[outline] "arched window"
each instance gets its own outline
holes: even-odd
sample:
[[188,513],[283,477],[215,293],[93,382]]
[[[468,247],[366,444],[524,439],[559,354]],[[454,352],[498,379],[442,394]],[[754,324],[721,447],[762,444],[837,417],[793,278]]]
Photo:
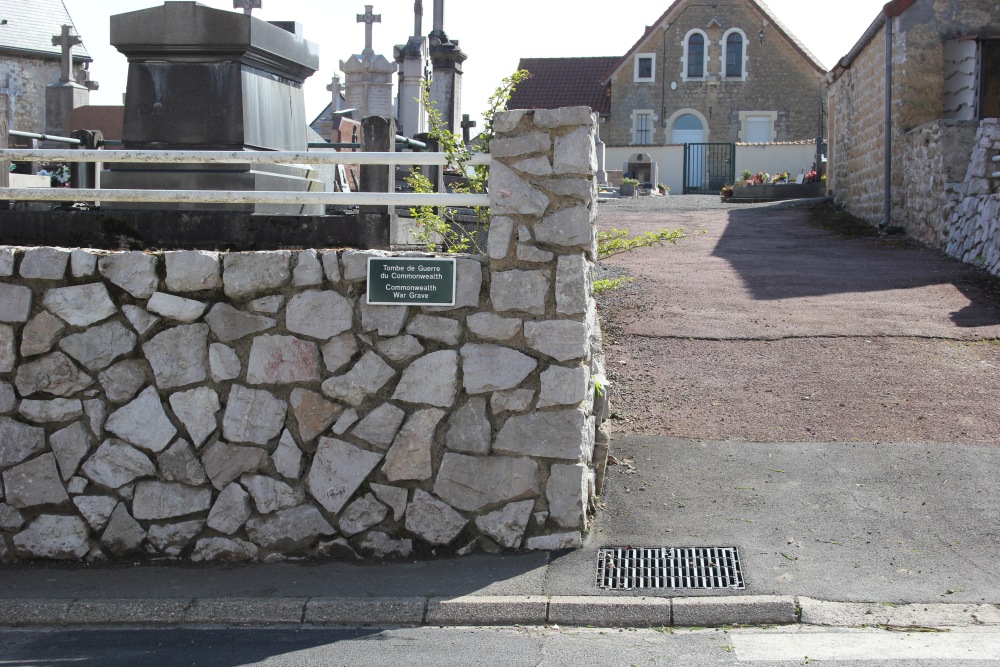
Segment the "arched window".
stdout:
[[741,29],[733,27],[724,33],[721,40],[722,52],[720,59],[721,74],[724,79],[745,81],[747,77],[747,54],[748,42],[745,34]]
[[705,74],[705,38],[703,34],[696,32],[689,35],[687,42],[686,54],[687,66],[687,78],[704,78]]
[[725,78],[743,78],[743,60],[744,62],[743,49],[744,41],[742,35],[737,32],[731,32],[726,39],[726,51],[725,74]]

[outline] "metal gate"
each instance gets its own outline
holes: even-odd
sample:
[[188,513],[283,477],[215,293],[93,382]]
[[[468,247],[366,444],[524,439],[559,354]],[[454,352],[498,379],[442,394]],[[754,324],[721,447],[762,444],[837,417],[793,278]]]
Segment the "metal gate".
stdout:
[[735,143],[691,143],[685,144],[684,163],[684,177],[683,194],[719,194],[723,186],[735,182]]

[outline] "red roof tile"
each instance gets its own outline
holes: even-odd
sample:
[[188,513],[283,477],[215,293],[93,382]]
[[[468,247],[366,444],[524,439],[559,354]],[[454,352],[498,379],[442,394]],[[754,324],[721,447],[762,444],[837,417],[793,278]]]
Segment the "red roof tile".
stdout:
[[508,109],[548,109],[569,106],[587,106],[596,112],[604,114],[610,113],[610,89],[604,82],[620,58],[614,56],[610,57],[528,58],[520,59],[519,69],[528,70],[533,75],[517,87],[508,104]]

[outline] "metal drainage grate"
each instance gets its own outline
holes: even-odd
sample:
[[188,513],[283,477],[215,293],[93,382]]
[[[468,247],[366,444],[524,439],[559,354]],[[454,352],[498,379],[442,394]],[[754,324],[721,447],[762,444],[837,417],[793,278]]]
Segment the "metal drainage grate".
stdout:
[[738,548],[734,547],[652,548],[618,547],[606,547],[599,550],[596,582],[599,588],[626,590],[642,588],[659,589],[745,589]]

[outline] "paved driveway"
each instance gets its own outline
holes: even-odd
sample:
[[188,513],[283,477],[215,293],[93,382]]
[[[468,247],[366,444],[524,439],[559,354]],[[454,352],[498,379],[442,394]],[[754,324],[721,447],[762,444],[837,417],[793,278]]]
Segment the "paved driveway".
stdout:
[[674,197],[602,203],[598,220],[599,228],[626,227],[634,232],[681,226],[698,234],[671,246],[624,255],[603,262],[609,274],[628,273],[635,282],[599,299],[605,319],[610,380],[616,385],[614,430],[620,433],[645,433],[717,440],[1000,444],[997,398],[1000,392],[1000,283],[975,269],[899,237],[882,239],[826,206],[722,205],[716,197]]

